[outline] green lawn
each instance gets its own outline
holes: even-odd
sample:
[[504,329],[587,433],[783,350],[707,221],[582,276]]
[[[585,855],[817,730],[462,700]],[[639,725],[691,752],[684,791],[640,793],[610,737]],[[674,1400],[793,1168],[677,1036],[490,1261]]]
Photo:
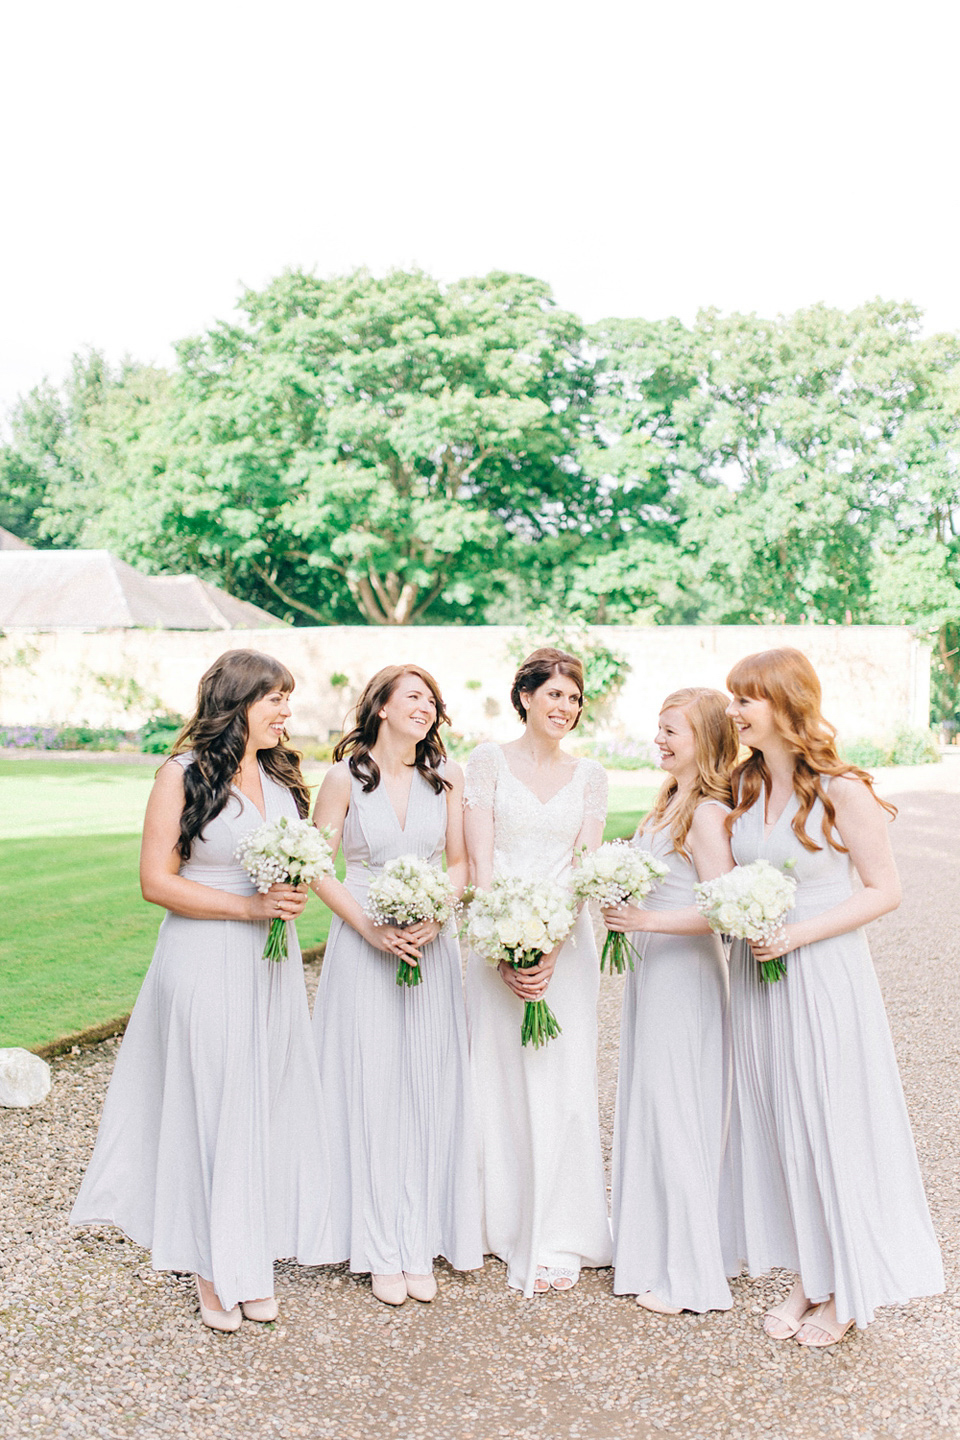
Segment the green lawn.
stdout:
[[[0,915],[0,1046],[38,1046],[128,1013],[151,958],[162,912],[141,899],[138,883],[139,830],[154,771],[150,766],[0,760]],[[654,794],[649,788],[613,784],[607,838],[631,834]],[[302,948],[318,944],[327,934],[331,914],[312,896],[298,929]]]

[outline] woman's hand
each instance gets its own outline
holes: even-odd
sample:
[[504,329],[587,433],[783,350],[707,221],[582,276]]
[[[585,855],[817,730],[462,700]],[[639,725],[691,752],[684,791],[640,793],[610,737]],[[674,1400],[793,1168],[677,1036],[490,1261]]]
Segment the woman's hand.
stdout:
[[[396,956],[411,964],[416,964],[419,959],[419,945],[413,941],[414,926],[409,929],[393,925],[375,925],[367,919],[361,934],[372,946],[382,952]],[[416,929],[429,927],[419,925]]]
[[621,904],[602,910],[602,917],[607,930],[622,932],[647,932],[653,929],[650,922],[654,913],[632,905]]
[[418,951],[437,938],[442,928],[440,924],[434,921],[422,921],[405,928],[404,933]]
[[308,897],[308,890],[306,885],[273,884],[266,893],[256,893],[248,898],[248,919],[252,921],[273,920],[280,918],[287,920],[296,919],[304,910]]
[[555,969],[560,948],[559,944],[550,952],[542,956],[536,965],[517,969],[505,960],[500,962],[498,969],[502,979],[509,989],[524,1001],[535,1001],[543,998]]
[[766,942],[750,942],[751,948],[758,963],[762,963],[782,957],[799,947],[800,941],[794,936],[797,929],[796,925],[785,925]]

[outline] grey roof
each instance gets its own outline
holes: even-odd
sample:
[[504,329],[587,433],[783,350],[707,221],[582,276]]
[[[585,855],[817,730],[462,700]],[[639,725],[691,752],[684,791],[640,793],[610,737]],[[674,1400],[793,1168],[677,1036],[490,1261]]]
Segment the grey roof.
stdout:
[[0,550],[0,627],[44,630],[75,629],[153,628],[183,630],[257,629],[285,624],[274,615],[191,575],[156,577],[143,574],[105,550],[27,550]]

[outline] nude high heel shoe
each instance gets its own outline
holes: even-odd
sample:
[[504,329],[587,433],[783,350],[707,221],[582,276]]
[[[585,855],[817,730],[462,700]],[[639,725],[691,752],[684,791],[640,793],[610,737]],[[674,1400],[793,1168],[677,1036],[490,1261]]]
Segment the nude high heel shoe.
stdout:
[[374,1296],[383,1303],[398,1306],[404,1303],[407,1297],[407,1287],[403,1274],[384,1275],[371,1273],[371,1285]]
[[435,1298],[438,1288],[434,1274],[418,1275],[403,1272],[403,1276],[407,1295],[416,1300],[425,1303],[429,1303]]
[[243,1315],[246,1319],[263,1323],[269,1323],[278,1319],[279,1309],[277,1299],[273,1296],[253,1301],[242,1301],[240,1307]]
[[[204,1302],[201,1286],[201,1276],[195,1276],[201,1318],[204,1324],[212,1329],[224,1332],[234,1332],[240,1329],[242,1317],[240,1306],[236,1304],[229,1312],[215,1307],[208,1307]],[[213,1288],[212,1282],[205,1281],[209,1286]]]

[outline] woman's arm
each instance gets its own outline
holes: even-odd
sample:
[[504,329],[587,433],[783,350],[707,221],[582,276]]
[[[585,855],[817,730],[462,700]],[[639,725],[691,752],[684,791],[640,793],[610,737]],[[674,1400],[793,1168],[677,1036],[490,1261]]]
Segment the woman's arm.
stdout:
[[493,880],[494,832],[494,809],[468,805],[463,813],[463,827],[470,883],[477,889],[488,889]]
[[[447,823],[445,849],[448,881],[458,897],[462,896],[468,882],[469,866],[466,846],[463,797],[463,774],[459,765],[448,760],[445,775],[453,787],[446,792],[447,814]],[[492,865],[492,847],[491,843],[491,869]]]
[[[725,824],[726,810],[717,805],[701,804],[695,812],[686,842],[698,879],[702,881],[710,880],[733,869],[734,863]],[[609,930],[688,935],[709,933],[710,928],[705,918],[693,906],[670,910],[650,910],[624,905],[603,911],[604,922]]]
[[301,914],[306,902],[306,892],[289,885],[274,885],[266,894],[236,895],[179,876],[180,858],[177,848],[185,799],[182,765],[170,760],[160,769],[147,803],[142,836],[140,863],[140,884],[144,898],[176,914],[192,919],[271,920],[280,916],[289,920]]
[[836,810],[836,830],[848,850],[863,888],[838,904],[809,919],[786,925],[782,934],[766,945],[752,944],[757,960],[776,958],[800,947],[855,930],[897,908],[901,899],[901,887],[889,839],[888,818],[864,782],[851,776],[840,776],[830,780],[830,796]]
[[[341,881],[334,876],[328,876],[315,883],[314,890],[324,903],[375,948],[415,962],[418,948],[408,933],[395,926],[374,926],[360,904]],[[346,762],[341,761],[327,772],[321,785],[314,811],[313,819],[318,828],[328,828],[332,853],[335,857],[340,849],[344,824],[349,806],[351,789],[349,772]]]

